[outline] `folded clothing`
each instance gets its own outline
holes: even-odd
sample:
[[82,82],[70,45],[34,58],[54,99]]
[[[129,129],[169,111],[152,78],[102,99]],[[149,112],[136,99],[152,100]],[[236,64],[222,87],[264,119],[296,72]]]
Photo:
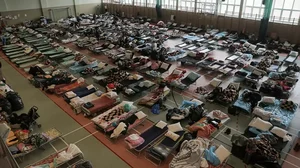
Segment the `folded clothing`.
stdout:
[[88,109],[94,107],[94,104],[90,103],[92,102],[88,102],[83,105],[83,106]]
[[128,144],[131,149],[135,148],[139,146],[145,142],[145,140],[137,134],[133,134],[129,135],[129,136],[125,138],[125,140]]
[[78,96],[72,91],[68,91],[70,92],[66,92],[65,94],[67,98],[72,98]]

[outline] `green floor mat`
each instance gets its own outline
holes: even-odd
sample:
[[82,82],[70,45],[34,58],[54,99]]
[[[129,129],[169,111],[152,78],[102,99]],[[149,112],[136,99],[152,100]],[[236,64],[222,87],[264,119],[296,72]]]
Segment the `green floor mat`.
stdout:
[[37,49],[41,52],[45,52],[53,49],[53,47],[47,47],[49,48]]
[[56,50],[49,50],[51,51],[43,52],[42,53],[42,54],[47,55],[53,55],[62,53],[64,52],[59,52]]

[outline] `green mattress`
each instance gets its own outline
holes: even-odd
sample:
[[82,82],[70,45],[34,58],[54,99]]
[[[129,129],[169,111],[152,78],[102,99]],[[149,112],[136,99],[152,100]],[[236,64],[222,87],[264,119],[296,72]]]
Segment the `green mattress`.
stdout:
[[42,52],[42,54],[47,55],[53,55],[62,53],[64,52],[58,51],[54,49],[55,50],[51,50],[46,52]]
[[7,58],[12,59],[22,57],[28,55],[24,53],[22,53],[20,54],[14,55]]
[[5,54],[9,57],[10,56],[20,54],[25,52],[22,50],[19,51],[7,53]]
[[30,58],[19,61],[15,62],[19,67],[21,64],[22,64],[35,61],[37,59],[34,57],[30,57]]
[[8,50],[5,50],[5,53],[17,52],[18,51],[24,50],[25,49],[21,47],[19,48],[12,49]]
[[19,61],[26,60],[30,58],[34,58],[31,56],[24,56],[22,57],[11,59],[11,62],[15,62],[14,63]]
[[37,61],[34,61],[22,64],[19,65],[20,68],[24,68],[29,67],[33,65],[40,63],[36,60]]

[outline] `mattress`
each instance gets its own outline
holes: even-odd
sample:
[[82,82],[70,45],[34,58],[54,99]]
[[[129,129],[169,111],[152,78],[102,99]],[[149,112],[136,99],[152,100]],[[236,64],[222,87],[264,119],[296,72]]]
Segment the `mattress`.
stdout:
[[[93,118],[92,121],[93,122],[98,126],[105,130],[110,129],[108,128],[112,126],[112,123],[118,123],[121,119],[125,119],[132,115],[136,112],[137,108],[137,107],[133,105],[133,102],[124,101],[103,113]],[[119,115],[113,115],[115,116],[111,117],[111,120],[107,121],[104,120],[104,117],[108,116],[114,112],[116,110],[120,108],[122,109],[123,108],[125,104],[129,104],[131,107],[130,111],[129,112],[125,112]],[[107,96],[102,96],[105,97]]]
[[245,91],[248,91],[246,90],[245,89],[243,93],[239,95],[238,99],[234,102],[233,107],[238,108],[238,109],[248,113],[251,113],[252,112],[251,103],[249,102],[245,102],[243,99],[243,95]]
[[115,99],[109,98],[108,96],[104,95],[99,98],[95,100],[91,101],[91,102],[94,106],[88,109],[86,110],[88,110],[90,114],[96,113],[102,110],[104,110],[110,107],[114,104],[115,104],[117,100]]

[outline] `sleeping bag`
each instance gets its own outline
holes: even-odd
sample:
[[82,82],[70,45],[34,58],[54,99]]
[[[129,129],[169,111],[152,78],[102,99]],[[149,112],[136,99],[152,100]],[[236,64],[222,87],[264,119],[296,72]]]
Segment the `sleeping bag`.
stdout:
[[16,111],[21,110],[24,106],[23,102],[21,98],[18,94],[18,93],[10,91],[10,93],[9,91],[6,95],[6,97],[11,104],[12,108],[12,111]]
[[9,116],[12,112],[12,106],[10,102],[4,97],[1,96],[0,101],[0,106],[2,109],[2,111],[6,112]]

